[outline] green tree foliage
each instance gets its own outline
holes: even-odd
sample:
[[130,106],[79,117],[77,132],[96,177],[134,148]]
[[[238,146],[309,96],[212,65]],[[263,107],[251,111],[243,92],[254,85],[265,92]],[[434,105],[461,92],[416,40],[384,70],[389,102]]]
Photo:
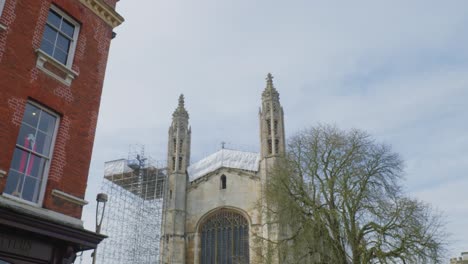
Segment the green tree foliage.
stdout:
[[291,138],[288,143],[288,150],[285,156],[277,163],[269,180],[264,195],[263,211],[269,221],[268,227],[280,230],[276,239],[268,238],[269,248],[279,250],[279,263],[329,263],[333,264],[404,263],[442,263],[445,234],[441,216],[433,211],[427,204],[407,196],[402,190],[403,163],[401,158],[386,145],[377,143],[365,132],[357,130],[343,131],[333,126],[321,125],[302,132]]

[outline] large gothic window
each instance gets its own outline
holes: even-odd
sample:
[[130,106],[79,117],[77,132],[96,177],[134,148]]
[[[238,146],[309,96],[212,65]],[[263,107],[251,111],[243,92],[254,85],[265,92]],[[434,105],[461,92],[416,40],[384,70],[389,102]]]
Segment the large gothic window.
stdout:
[[220,210],[213,215],[202,224],[201,229],[201,264],[249,264],[249,229],[247,220],[241,215],[235,212],[227,210]]

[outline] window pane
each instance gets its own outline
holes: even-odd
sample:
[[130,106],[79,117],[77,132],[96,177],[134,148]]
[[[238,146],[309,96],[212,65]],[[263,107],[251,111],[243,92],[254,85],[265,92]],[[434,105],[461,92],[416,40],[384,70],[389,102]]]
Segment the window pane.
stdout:
[[52,56],[53,52],[53,44],[46,40],[43,40],[41,44],[41,45],[40,49],[46,53],[47,54]]
[[37,134],[36,139],[36,143],[33,149],[35,151],[46,156],[48,156],[50,152],[52,137],[52,136],[47,135],[44,133],[38,131]]
[[209,249],[211,252],[211,256],[210,263],[215,264],[216,262],[215,258],[216,256],[216,230],[212,230],[211,233],[211,247],[209,247]]
[[24,122],[31,125],[32,127],[36,127],[38,122],[39,116],[41,110],[33,105],[29,104],[26,104],[25,111],[22,122]]
[[13,169],[19,172],[24,173],[28,160],[29,153],[18,148],[15,148],[11,165],[11,169]]
[[47,40],[53,44],[55,41],[57,37],[58,32],[54,29],[52,28],[48,25],[47,24],[44,31],[43,40]]
[[29,176],[37,178],[41,178],[43,174],[45,166],[46,161],[45,159],[33,154],[31,154],[29,158],[29,162],[27,166],[26,175]]
[[39,186],[39,180],[35,178],[29,177],[26,176],[23,188],[21,197],[26,200],[30,201],[35,202],[38,200]]
[[57,40],[57,47],[61,49],[63,51],[67,53],[68,53],[69,49],[69,48],[71,41],[65,37],[61,34],[59,34]]
[[22,187],[24,176],[24,175],[15,171],[11,170],[10,170],[8,174],[8,176],[6,184],[4,191],[4,193],[12,195],[19,197],[20,191]]
[[211,232],[208,230],[202,233],[206,234],[205,235],[205,239],[206,240],[202,241],[201,247],[202,246],[201,250],[201,254],[203,254],[204,262],[201,263],[204,264],[210,263],[211,259],[211,253],[209,249],[211,248]]
[[57,27],[58,28],[60,27],[61,17],[61,16],[54,11],[53,10],[49,10],[48,19],[47,17],[47,22]]
[[74,30],[74,25],[65,20],[64,19],[61,27],[60,30],[71,38],[73,38]]
[[217,254],[217,263],[223,263],[222,256],[223,256],[222,251],[222,229],[218,229],[217,232],[217,248],[216,246]]
[[232,249],[233,251],[233,246],[232,229],[230,228],[228,229],[227,230],[226,245],[227,247],[226,252],[227,250],[227,254],[226,258],[227,264],[233,264],[232,257],[233,259]]
[[53,134],[55,129],[56,117],[55,117],[44,111],[42,111],[39,123],[39,129],[49,135],[51,135]]
[[249,255],[249,251],[248,230],[246,227],[243,231],[244,231],[243,236],[241,240],[242,242],[242,246],[243,258],[244,260],[248,259]]
[[64,64],[66,64],[67,60],[67,58],[68,54],[64,52],[59,49],[55,49],[55,51],[53,57],[60,62]]
[[36,130],[33,128],[25,124],[23,124],[20,129],[19,136],[18,134],[17,144],[26,148],[29,149],[33,150],[35,147],[36,142],[36,138],[35,136]]

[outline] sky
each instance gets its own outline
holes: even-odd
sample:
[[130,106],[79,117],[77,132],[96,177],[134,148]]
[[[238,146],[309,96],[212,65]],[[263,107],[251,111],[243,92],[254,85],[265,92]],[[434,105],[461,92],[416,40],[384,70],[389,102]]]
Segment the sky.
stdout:
[[468,171],[468,1],[441,1],[391,1],[239,0],[201,0],[195,1],[121,0],[116,8],[126,21],[115,30],[117,37],[112,40],[100,110],[86,196],[91,203],[85,207],[83,218],[88,229],[94,229],[94,201],[102,182],[104,161],[128,157],[129,145],[144,144],[146,154],[156,160],[165,161],[167,146],[167,132],[179,95],[183,92],[192,130],[191,161],[195,162],[219,149],[222,141],[229,148],[252,151],[259,150],[258,111],[267,73],[272,72],[285,114],[286,135],[290,136],[305,128],[321,123],[335,124],[342,129],[357,128],[367,131],[379,142],[389,144],[405,161],[405,188],[409,194],[430,204],[444,215],[450,243],[448,257],[454,257],[468,250]]

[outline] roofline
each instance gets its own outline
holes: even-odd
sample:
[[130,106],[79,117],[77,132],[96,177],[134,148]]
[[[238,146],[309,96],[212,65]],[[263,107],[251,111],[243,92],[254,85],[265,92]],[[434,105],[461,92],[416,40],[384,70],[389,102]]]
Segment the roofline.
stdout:
[[[229,170],[237,170],[248,174],[253,173],[253,174],[257,174],[259,170],[256,171],[243,169],[238,168],[234,168],[223,166],[216,169],[205,174],[200,176],[193,179],[190,179],[190,176],[189,178],[189,182],[195,184],[197,180],[199,180],[203,178],[212,176],[213,175],[218,173],[219,171],[224,169]],[[251,177],[256,175],[248,175],[251,176]]]
[[239,150],[232,149],[226,148],[222,148],[224,149],[221,149],[206,156],[199,160],[195,162],[194,162],[187,167],[189,167],[195,164],[196,164],[201,161],[219,152],[224,150],[240,152],[254,154],[256,154],[260,156],[260,152],[255,152]]

